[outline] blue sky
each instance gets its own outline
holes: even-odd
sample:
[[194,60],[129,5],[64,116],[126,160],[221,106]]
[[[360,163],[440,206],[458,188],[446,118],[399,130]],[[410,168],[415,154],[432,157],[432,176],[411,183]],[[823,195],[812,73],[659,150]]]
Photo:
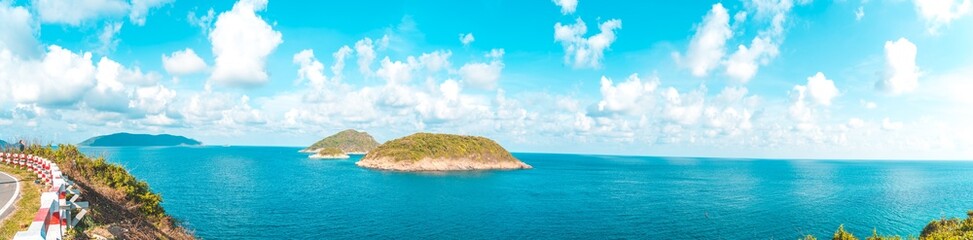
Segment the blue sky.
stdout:
[[675,3],[660,1],[426,1],[186,1],[170,0],[0,1],[0,139],[77,143],[91,136],[122,131],[187,135],[213,145],[268,145],[301,146],[346,128],[367,130],[382,142],[419,131],[488,136],[514,151],[685,156],[902,159],[973,159],[973,97],[973,0],[810,1],[806,0],[686,1]]

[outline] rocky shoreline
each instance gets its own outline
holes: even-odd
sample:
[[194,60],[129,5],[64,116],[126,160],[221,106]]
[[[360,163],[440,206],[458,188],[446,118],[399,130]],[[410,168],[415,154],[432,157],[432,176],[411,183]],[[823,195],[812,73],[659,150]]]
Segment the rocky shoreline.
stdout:
[[381,158],[368,158],[366,157],[355,164],[361,167],[373,169],[411,172],[424,171],[462,171],[485,170],[509,170],[530,169],[533,167],[520,161],[480,161],[467,158],[449,159],[441,158],[435,159],[425,158],[418,161],[397,161],[394,159],[385,157]]
[[312,154],[314,155],[310,155],[309,158],[314,159],[346,159],[350,157],[348,154],[334,154],[330,155]]

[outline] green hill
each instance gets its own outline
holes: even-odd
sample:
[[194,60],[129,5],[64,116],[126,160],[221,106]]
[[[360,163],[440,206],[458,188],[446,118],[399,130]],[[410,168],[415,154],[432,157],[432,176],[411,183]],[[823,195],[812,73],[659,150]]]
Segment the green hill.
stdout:
[[506,169],[530,169],[530,166],[516,159],[506,150],[496,142],[487,138],[475,136],[467,136],[447,134],[418,133],[389,141],[370,152],[355,164],[368,168],[403,171],[443,171],[466,170]]
[[125,132],[93,137],[78,144],[81,146],[168,146],[191,145],[202,145],[199,141],[181,136],[178,136],[166,134],[155,135],[145,134],[138,134],[124,133]]
[[327,137],[302,150],[304,152],[317,152],[321,149],[328,148],[336,148],[348,153],[366,153],[376,148],[379,144],[373,137],[366,132],[348,129]]

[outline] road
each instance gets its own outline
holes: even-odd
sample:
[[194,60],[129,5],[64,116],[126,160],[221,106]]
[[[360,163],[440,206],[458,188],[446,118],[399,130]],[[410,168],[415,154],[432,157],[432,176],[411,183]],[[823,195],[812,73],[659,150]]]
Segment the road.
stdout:
[[15,203],[16,199],[20,193],[20,187],[18,183],[17,179],[6,173],[0,171],[0,221],[6,218],[13,210]]

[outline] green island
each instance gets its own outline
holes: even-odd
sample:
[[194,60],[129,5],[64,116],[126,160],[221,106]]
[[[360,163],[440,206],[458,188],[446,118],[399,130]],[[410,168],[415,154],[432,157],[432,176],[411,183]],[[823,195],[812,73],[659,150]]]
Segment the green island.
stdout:
[[507,169],[528,169],[533,168],[517,159],[495,141],[483,137],[446,134],[422,133],[416,133],[408,136],[386,142],[370,152],[360,161],[356,163],[358,166],[375,169],[402,171],[446,171],[469,170]]
[[122,132],[113,134],[93,137],[78,144],[81,146],[155,146],[166,146],[201,145],[201,142],[187,137],[164,134],[155,135],[145,134],[135,134]]
[[350,157],[345,153],[345,152],[340,149],[333,147],[325,147],[327,148],[322,148],[315,154],[310,156],[310,158],[315,159],[345,159]]
[[[937,220],[933,220],[924,227],[918,237],[912,236],[903,237],[895,235],[880,235],[873,228],[872,235],[865,238],[865,240],[901,240],[905,239],[912,240],[969,240],[973,239],[973,209],[967,212],[967,219],[953,218],[942,218]],[[860,239],[844,229],[843,225],[840,225],[831,239],[836,240],[858,240]],[[817,240],[816,236],[807,235],[797,240]]]
[[[108,162],[102,157],[93,158],[82,154],[75,145],[44,146],[33,144],[26,147],[24,153],[44,157],[56,163],[67,177],[73,181],[82,191],[81,198],[89,203],[89,212],[76,227],[65,233],[67,239],[195,239],[193,235],[167,214],[161,205],[162,197],[152,191],[147,183],[136,178],[120,165]],[[2,237],[12,237],[7,235],[30,224],[33,214],[39,204],[32,195],[18,202],[17,212],[5,223]],[[25,185],[31,185],[37,179],[36,175],[28,174],[19,176]],[[8,223],[16,227],[5,228]],[[34,191],[29,186],[26,190]],[[30,206],[22,207],[26,203]],[[27,217],[17,217],[22,215]]]
[[318,141],[301,151],[307,153],[318,153],[321,149],[330,148],[335,148],[342,151],[346,154],[364,154],[376,148],[379,144],[373,137],[366,132],[362,131],[357,131],[352,129],[348,129],[337,133]]

